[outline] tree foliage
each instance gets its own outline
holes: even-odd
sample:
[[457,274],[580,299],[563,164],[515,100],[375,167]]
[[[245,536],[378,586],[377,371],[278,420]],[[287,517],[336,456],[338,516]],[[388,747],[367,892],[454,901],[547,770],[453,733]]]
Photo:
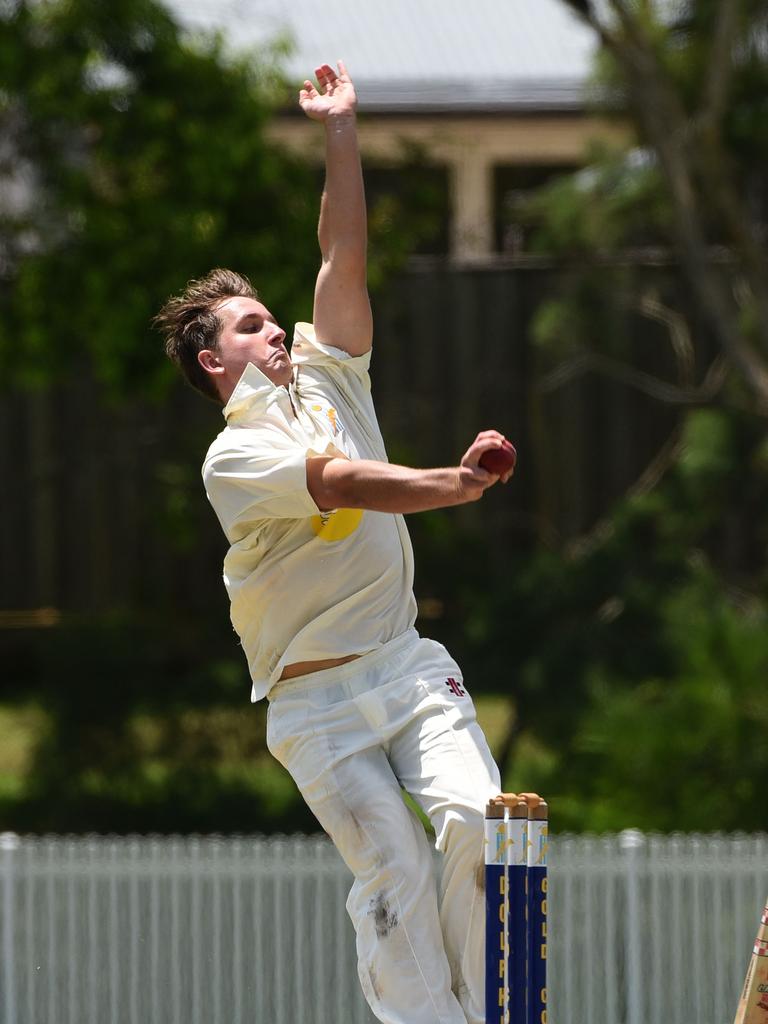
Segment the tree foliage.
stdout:
[[768,408],[768,258],[765,247],[768,201],[764,170],[768,144],[765,97],[768,93],[767,22],[764,4],[751,0],[694,0],[673,4],[641,0],[609,0],[605,3],[563,1],[594,28],[601,42],[602,94],[614,112],[628,118],[632,133],[625,147],[596,154],[592,169],[561,187],[544,202],[551,214],[542,242],[546,247],[608,260],[630,247],[669,246],[681,264],[702,317],[707,321],[733,373],[738,400],[750,402],[764,414]]
[[115,387],[145,385],[167,375],[148,322],[164,298],[190,278],[224,261],[248,271],[276,309],[288,318],[308,295],[315,258],[313,239],[316,202],[308,169],[264,142],[264,127],[280,93],[269,55],[257,55],[256,61],[224,59],[218,42],[186,43],[166,11],[151,0],[63,0],[53,3],[16,3],[0,17],[0,114],[6,159],[3,171],[15,199],[4,206],[0,230],[2,261],[2,355],[4,380],[50,379],[91,361],[102,380]]
[[[170,375],[148,324],[163,300],[190,279],[222,263],[248,273],[274,313],[285,323],[308,318],[318,261],[316,230],[320,191],[316,164],[289,154],[268,141],[267,127],[276,110],[296,101],[279,72],[279,52],[265,51],[234,56],[217,37],[189,39],[155,0],[48,0],[42,3],[19,0],[0,9],[0,178],[7,198],[0,202],[0,362],[5,383],[52,380],[89,364],[114,392],[160,386]],[[432,230],[436,208],[421,210],[416,221],[402,215],[404,200],[382,197],[372,210],[372,277],[377,283],[403,259],[419,232]]]
[[[417,528],[422,573],[438,573],[440,562],[450,564],[456,583],[439,635],[471,670],[470,685],[510,697],[510,727],[498,753],[507,788],[535,788],[550,796],[558,829],[763,829],[768,823],[759,793],[768,785],[768,747],[765,741],[768,607],[764,553],[768,532],[758,513],[768,501],[768,450],[761,421],[750,415],[703,409],[687,417],[682,455],[654,491],[625,499],[614,510],[604,529],[565,549],[510,553],[500,562],[481,535],[473,546],[449,530],[447,517],[433,529],[426,518]],[[741,546],[740,574],[733,570],[734,547]]]
[[[537,249],[556,256],[569,268],[561,292],[539,310],[535,332],[543,370],[537,388],[546,394],[581,375],[601,373],[656,399],[660,413],[676,409],[668,440],[622,502],[586,535],[533,558],[506,605],[505,621],[523,621],[516,718],[507,741],[511,770],[554,795],[563,825],[578,828],[766,828],[760,793],[768,783],[765,734],[766,539],[760,510],[768,497],[764,414],[768,409],[768,194],[764,171],[768,142],[768,28],[764,5],[747,0],[693,0],[672,5],[645,0],[563,1],[596,30],[601,44],[596,83],[602,104],[629,129],[624,145],[594,147],[588,167],[545,188],[528,205]],[[667,375],[648,370],[648,355],[612,330],[612,309],[655,321],[668,341]],[[675,263],[681,268],[687,287],[679,289]]]

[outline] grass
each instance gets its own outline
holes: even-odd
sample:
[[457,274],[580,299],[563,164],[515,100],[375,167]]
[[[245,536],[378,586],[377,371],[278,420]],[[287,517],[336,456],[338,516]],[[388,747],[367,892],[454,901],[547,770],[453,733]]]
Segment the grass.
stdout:
[[46,738],[50,725],[50,717],[42,707],[34,703],[21,705],[0,705],[0,798],[19,799],[23,797],[26,791],[31,768],[39,745]]

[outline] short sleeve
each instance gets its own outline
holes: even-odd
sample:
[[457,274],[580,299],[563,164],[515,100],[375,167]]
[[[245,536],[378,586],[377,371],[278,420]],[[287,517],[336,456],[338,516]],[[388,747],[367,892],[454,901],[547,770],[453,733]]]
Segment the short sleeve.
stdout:
[[298,445],[287,445],[281,450],[260,451],[246,443],[230,445],[218,451],[210,451],[203,466],[203,477],[207,495],[230,542],[235,543],[251,528],[255,520],[280,518],[293,519],[307,518],[320,513],[307,487],[306,470],[306,459],[312,453]]
[[320,343],[316,338],[313,324],[300,322],[295,325],[294,338],[291,350],[292,361],[300,367],[321,366],[345,376],[355,378],[370,391],[369,371],[371,358],[371,349],[361,355],[354,356],[341,349]]

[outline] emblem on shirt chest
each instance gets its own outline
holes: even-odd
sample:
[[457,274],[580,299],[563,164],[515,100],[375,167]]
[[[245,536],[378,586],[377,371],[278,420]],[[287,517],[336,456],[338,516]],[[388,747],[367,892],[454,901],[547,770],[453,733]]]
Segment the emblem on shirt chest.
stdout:
[[311,517],[310,522],[312,528],[317,537],[328,543],[343,540],[355,532],[363,518],[363,509],[337,509]]
[[325,407],[319,403],[315,403],[310,406],[313,413],[324,414],[330,427],[331,435],[334,436],[344,429],[338,420],[338,415],[336,409],[330,406]]

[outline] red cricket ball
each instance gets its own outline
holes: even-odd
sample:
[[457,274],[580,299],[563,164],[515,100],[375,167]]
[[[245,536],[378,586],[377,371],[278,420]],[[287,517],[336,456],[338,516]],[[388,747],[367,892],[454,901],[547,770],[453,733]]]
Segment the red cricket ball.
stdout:
[[479,461],[481,467],[489,472],[502,476],[514,468],[516,464],[517,454],[515,448],[506,438],[502,443],[501,447],[489,450],[483,453]]

